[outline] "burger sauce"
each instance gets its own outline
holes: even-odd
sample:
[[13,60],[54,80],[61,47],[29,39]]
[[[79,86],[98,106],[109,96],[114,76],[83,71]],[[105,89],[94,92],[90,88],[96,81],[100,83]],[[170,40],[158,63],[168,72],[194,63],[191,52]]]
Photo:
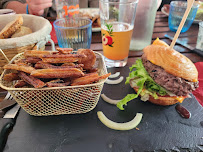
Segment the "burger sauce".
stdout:
[[184,118],[189,119],[191,116],[191,114],[186,108],[179,104],[178,103],[175,107],[176,111]]

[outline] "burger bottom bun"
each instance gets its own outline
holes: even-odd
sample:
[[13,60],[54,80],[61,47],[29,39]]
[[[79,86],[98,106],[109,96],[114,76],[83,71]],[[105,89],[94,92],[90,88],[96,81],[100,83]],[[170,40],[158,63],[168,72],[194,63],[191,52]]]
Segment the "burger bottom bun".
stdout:
[[[154,99],[150,94],[149,100],[147,100],[154,104],[165,106],[171,105],[175,104],[179,102],[176,98],[172,97],[161,97],[160,95],[158,99]],[[134,87],[133,88],[137,93],[138,89],[139,88]]]

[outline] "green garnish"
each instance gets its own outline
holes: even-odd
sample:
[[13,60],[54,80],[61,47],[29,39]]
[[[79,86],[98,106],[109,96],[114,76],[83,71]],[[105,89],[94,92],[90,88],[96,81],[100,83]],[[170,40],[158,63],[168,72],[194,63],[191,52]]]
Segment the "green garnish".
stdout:
[[110,24],[105,23],[105,26],[107,27],[107,31],[111,37],[112,35],[113,37],[113,25],[109,23]]

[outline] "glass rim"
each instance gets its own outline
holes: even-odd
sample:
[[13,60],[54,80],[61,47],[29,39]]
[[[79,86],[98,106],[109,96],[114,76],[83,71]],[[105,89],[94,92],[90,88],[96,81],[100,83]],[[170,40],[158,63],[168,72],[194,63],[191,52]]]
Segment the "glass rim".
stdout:
[[139,0],[133,0],[135,1],[132,0],[128,2],[124,1],[126,2],[111,2],[107,1],[107,2],[104,0],[98,0],[103,3],[116,4],[127,4],[138,3]]
[[[172,1],[171,0],[170,5],[174,6],[179,3],[186,4],[186,6],[182,6],[178,5],[178,7],[185,8],[187,8],[187,1]],[[197,8],[201,5],[195,3],[194,2],[192,8]]]
[[84,20],[89,21],[89,23],[85,25],[77,27],[64,27],[56,25],[57,22],[64,20],[66,20],[66,18],[59,18],[61,19],[56,19],[53,24],[54,26],[54,28],[63,29],[83,29],[90,26],[91,24],[92,26],[92,20],[91,20],[87,18],[75,18],[71,20],[77,20],[75,21],[80,20]]

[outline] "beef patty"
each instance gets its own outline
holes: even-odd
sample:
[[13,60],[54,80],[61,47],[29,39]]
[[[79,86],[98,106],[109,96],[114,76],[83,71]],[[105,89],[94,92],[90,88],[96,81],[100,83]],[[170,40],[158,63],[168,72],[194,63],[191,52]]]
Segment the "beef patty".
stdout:
[[148,60],[147,60],[145,56],[143,54],[142,59],[142,61],[144,66],[146,70],[155,82],[166,89],[166,90],[170,91],[176,95],[179,96],[185,96],[192,92],[194,90],[198,87],[198,82],[190,82],[182,78],[178,77],[175,76],[168,73],[161,67],[153,64]]

